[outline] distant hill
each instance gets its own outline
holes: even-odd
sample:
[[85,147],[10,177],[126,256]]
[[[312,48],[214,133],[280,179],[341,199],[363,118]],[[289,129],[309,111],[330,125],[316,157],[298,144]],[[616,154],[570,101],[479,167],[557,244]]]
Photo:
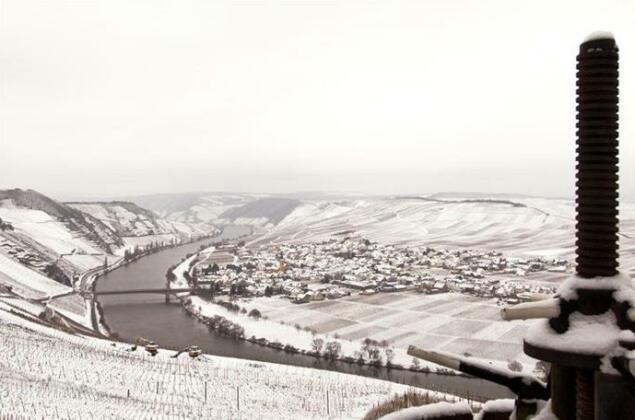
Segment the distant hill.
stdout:
[[[116,232],[120,236],[137,236],[156,235],[176,233],[180,232],[179,226],[173,224],[164,220],[160,219],[158,215],[151,211],[141,207],[134,203],[122,201],[114,201],[112,202],[74,202],[66,203],[67,205],[90,215],[98,219]],[[188,234],[192,231],[188,229],[184,233]]]
[[447,196],[447,198],[435,194],[431,196],[412,196],[396,197],[402,199],[409,199],[445,203],[467,203],[500,204],[505,204],[517,207],[526,207],[526,205],[518,201],[513,201],[509,199],[499,198],[489,198],[486,196],[470,196],[471,198],[465,198],[453,196]]
[[187,210],[201,202],[201,198],[209,193],[193,192],[191,193],[176,193],[143,195],[137,196],[122,197],[121,200],[128,202],[132,202],[144,208],[149,209],[162,216],[167,216],[173,213],[179,212]]
[[239,207],[233,208],[221,214],[220,218],[235,222],[250,223],[252,220],[254,224],[264,225],[269,224],[276,225],[286,217],[296,208],[302,204],[301,200],[282,198],[262,198],[243,205]]
[[231,208],[238,207],[262,197],[262,195],[237,193],[192,192],[192,193],[159,194],[127,197],[124,199],[151,210],[169,221],[183,223],[193,226],[205,227],[217,223],[220,215]]

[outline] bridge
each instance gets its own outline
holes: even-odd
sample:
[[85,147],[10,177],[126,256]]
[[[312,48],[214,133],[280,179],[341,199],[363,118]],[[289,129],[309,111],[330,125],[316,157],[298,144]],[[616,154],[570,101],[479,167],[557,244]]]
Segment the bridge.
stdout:
[[197,290],[193,288],[163,288],[159,289],[135,289],[123,290],[101,291],[96,291],[92,293],[94,296],[113,295],[138,294],[172,294],[189,292],[193,292]]
[[135,289],[121,290],[99,291],[93,291],[91,294],[94,296],[117,295],[140,294],[160,294],[165,295],[166,303],[169,303],[169,295],[172,295],[180,293],[191,293],[200,289],[192,288],[162,288],[156,289]]

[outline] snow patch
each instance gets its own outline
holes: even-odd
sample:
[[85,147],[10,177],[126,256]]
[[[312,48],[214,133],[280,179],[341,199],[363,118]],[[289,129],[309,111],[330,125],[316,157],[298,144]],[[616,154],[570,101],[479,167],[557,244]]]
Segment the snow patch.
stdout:
[[568,278],[557,290],[558,295],[567,300],[573,300],[577,299],[577,289],[606,290],[617,290],[616,299],[620,296],[622,300],[628,300],[635,303],[635,292],[631,278],[627,274],[619,273],[617,275],[609,277],[601,277],[585,278],[575,275]]
[[587,42],[604,39],[615,39],[613,34],[609,31],[599,30],[591,33],[585,37],[583,42]]
[[432,418],[444,416],[452,416],[462,414],[471,414],[472,412],[470,407],[467,402],[450,403],[446,402],[440,402],[433,404],[408,408],[394,412],[382,417],[381,420],[410,420],[424,418]]
[[548,343],[549,348],[567,352],[572,352],[603,356],[617,346],[621,331],[617,325],[615,315],[611,312],[594,316],[587,316],[576,312],[571,314],[569,318],[570,325],[568,331],[560,335],[552,329],[546,319],[531,325],[525,339],[529,343],[538,346],[543,346]]

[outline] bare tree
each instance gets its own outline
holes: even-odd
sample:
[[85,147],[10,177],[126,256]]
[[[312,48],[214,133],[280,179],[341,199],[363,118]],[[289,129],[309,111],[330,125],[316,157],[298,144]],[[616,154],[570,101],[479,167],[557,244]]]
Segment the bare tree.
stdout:
[[324,340],[318,337],[315,337],[312,341],[312,345],[313,351],[317,353],[321,353],[322,349],[324,345]]
[[335,341],[331,341],[327,343],[326,342],[325,350],[326,356],[330,359],[335,359],[339,356],[341,349],[341,345],[339,342]]

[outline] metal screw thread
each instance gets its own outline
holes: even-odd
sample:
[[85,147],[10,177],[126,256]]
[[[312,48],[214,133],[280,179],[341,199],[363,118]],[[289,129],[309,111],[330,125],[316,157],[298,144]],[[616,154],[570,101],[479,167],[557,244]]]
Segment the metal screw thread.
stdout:
[[593,420],[595,417],[594,382],[594,372],[590,370],[576,369],[576,420]]
[[581,277],[610,276],[617,274],[618,260],[618,106],[618,49],[614,39],[595,39],[581,44],[577,62],[577,125],[576,222],[576,254],[577,272]]

